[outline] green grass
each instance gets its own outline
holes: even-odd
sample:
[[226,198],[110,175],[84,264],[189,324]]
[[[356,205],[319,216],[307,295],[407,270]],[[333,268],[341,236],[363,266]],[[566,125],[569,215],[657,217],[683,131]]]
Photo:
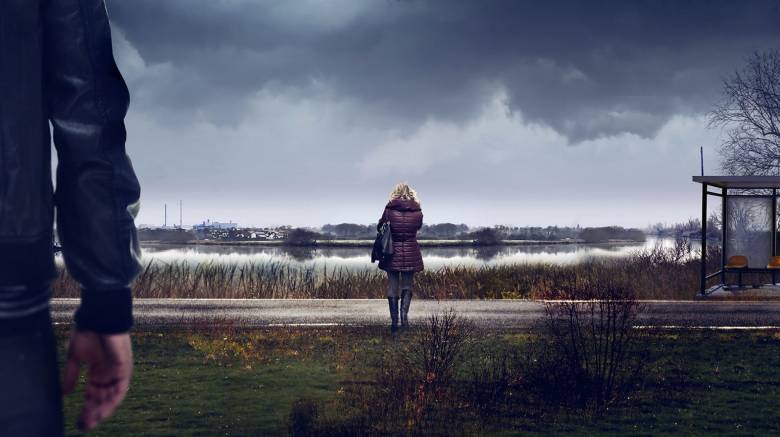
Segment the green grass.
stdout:
[[[284,433],[287,414],[293,401],[302,396],[318,399],[330,396],[337,388],[337,375],[325,361],[305,360],[277,357],[268,361],[247,363],[237,360],[207,360],[205,354],[190,346],[188,334],[142,334],[134,338],[136,369],[129,396],[117,414],[90,435],[101,436],[159,436],[268,435]],[[67,398],[65,405],[67,435],[78,435],[73,425],[78,414],[81,392]]]
[[[322,328],[275,330],[140,333],[135,335],[136,372],[128,399],[117,414],[90,435],[285,435],[287,418],[293,401],[300,398],[319,399],[327,415],[346,418],[351,412],[340,408],[338,401],[351,386],[367,381],[382,350],[398,343],[378,329]],[[491,425],[470,424],[481,434],[510,435],[768,435],[780,433],[780,332],[740,332],[736,333],[667,331],[645,334],[646,365],[639,390],[600,419],[590,418],[576,411],[538,412],[534,405],[518,402],[511,414],[485,421]],[[477,341],[484,347],[521,347],[532,335],[521,333],[493,333],[480,334]],[[68,435],[77,435],[72,425],[77,413],[78,395],[73,395],[66,400]],[[60,343],[64,345],[66,334],[59,331]]]
[[496,435],[585,435],[780,435],[780,410],[776,407],[780,396],[780,334],[763,332],[717,333],[670,332],[648,335],[647,340],[649,354],[642,388],[622,406],[612,409],[605,418],[597,420],[580,419],[574,414],[538,424],[521,418],[515,431],[496,431]]

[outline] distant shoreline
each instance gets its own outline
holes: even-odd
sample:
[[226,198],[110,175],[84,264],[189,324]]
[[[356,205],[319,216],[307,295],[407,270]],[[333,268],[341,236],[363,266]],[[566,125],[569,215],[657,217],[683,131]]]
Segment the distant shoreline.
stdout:
[[[188,246],[264,246],[297,248],[301,247],[316,248],[370,248],[374,245],[374,240],[318,240],[315,244],[295,245],[287,244],[284,240],[266,241],[229,241],[207,240],[194,240],[182,242],[152,241],[140,241],[143,245]],[[476,244],[471,240],[418,240],[421,247],[489,247],[512,246],[534,246],[557,245],[606,245],[629,244],[640,244],[644,242],[629,240],[612,240],[605,242],[587,242],[583,240],[555,240],[551,241],[537,240],[503,240],[499,243],[490,245]]]

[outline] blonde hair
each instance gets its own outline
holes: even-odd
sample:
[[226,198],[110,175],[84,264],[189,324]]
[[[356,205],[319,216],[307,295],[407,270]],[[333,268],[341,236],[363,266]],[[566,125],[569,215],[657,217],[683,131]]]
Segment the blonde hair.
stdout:
[[420,202],[419,198],[416,191],[412,188],[405,182],[401,182],[396,185],[393,189],[390,194],[390,200],[400,199],[405,200],[413,200],[419,204]]

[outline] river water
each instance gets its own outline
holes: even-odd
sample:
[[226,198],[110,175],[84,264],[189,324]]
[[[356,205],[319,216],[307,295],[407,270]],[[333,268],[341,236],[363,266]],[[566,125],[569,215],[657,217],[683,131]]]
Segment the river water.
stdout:
[[[156,245],[143,245],[143,257],[145,262],[184,262],[192,264],[205,263],[279,263],[292,264],[298,267],[318,269],[324,268],[357,270],[374,269],[377,265],[370,262],[370,248],[294,248],[271,246]],[[435,269],[446,266],[469,266],[473,267],[528,263],[573,264],[592,258],[623,257],[637,250],[651,249],[657,245],[668,247],[674,245],[674,240],[649,239],[644,243],[600,245],[575,244],[490,247],[477,248],[471,247],[423,248],[422,252],[426,268]]]

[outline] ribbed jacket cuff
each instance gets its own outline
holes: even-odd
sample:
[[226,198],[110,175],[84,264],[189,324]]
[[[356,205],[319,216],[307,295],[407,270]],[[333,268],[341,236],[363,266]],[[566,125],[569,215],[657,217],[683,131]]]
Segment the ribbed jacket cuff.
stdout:
[[115,334],[128,332],[133,324],[131,288],[108,290],[83,290],[81,296],[81,304],[74,317],[77,329],[91,331],[101,334]]

